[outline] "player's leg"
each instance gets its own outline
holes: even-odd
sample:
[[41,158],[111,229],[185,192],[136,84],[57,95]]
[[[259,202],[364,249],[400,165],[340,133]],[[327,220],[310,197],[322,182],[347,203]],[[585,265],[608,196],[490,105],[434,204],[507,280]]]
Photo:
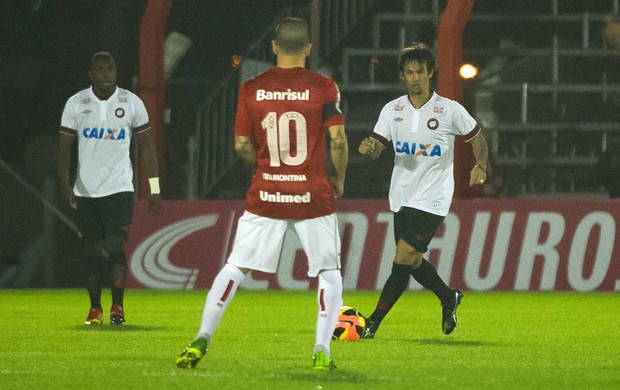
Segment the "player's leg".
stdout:
[[428,249],[429,244],[442,222],[444,217],[408,207],[404,207],[394,214],[394,232],[396,243],[396,252],[395,259],[391,274],[387,280],[376,308],[368,319],[367,327],[364,338],[372,338],[384,318],[408,286],[412,270],[419,267],[423,260],[423,255]]
[[106,234],[105,241],[105,245],[108,256],[108,262],[111,273],[111,287],[112,303],[110,311],[110,324],[119,325],[125,323],[124,296],[127,274],[127,259],[124,248],[128,235],[129,228],[133,211],[133,192],[122,192],[101,198],[103,204],[102,217],[104,221]]
[[[416,281],[425,288],[433,292],[440,300],[442,307],[442,331],[446,334],[450,334],[456,325],[456,311],[463,295],[460,291],[451,289],[441,278],[438,274],[436,268],[427,260],[422,258],[418,266],[413,266],[411,270],[411,274]],[[424,212],[419,210],[411,209],[409,219],[416,228],[415,232],[408,233],[404,236],[411,244],[420,249],[422,253],[426,252],[428,244],[445,217]],[[417,240],[417,237],[422,237],[422,240]]]
[[83,260],[83,269],[86,279],[86,288],[89,296],[90,306],[85,323],[88,325],[102,323],[102,315],[101,296],[105,266],[104,262],[106,253],[104,246],[104,233],[103,226],[97,211],[97,207],[98,199],[91,198],[77,197],[77,213],[78,223],[82,235],[80,243],[80,249]]
[[399,240],[396,246],[396,253],[391,272],[383,288],[379,299],[374,311],[367,319],[367,325],[363,338],[373,338],[381,323],[394,305],[407,288],[410,280],[410,273],[413,265],[419,263],[423,256],[414,248],[409,244],[403,240]]
[[318,276],[318,285],[317,298],[318,310],[315,340],[315,344],[313,352],[314,368],[318,370],[327,370],[334,369],[335,365],[331,356],[330,344],[339,312],[339,310],[342,305],[342,278],[340,270],[326,270],[320,272]]
[[181,368],[194,368],[200,359],[205,355],[214,334],[225,312],[249,270],[253,269],[271,273],[276,271],[282,244],[287,225],[285,221],[266,218],[245,212],[239,220],[232,251],[225,265],[216,276],[207,297],[198,334],[194,341],[184,349],[176,360],[177,366]]
[[449,287],[448,287],[438,274],[436,268],[429,262],[425,259],[423,259],[418,267],[411,270],[411,274],[418,283],[435,294],[442,303],[451,297],[453,290]]
[[335,368],[331,354],[330,344],[342,302],[342,276],[340,270],[340,257],[341,245],[337,221],[335,214],[296,222],[294,226],[303,248],[308,258],[308,276],[318,278],[317,304],[318,308],[314,349],[313,354],[314,366],[315,370],[329,370]]
[[412,269],[411,274],[414,278],[419,283],[424,287],[433,292],[440,300],[442,307],[442,331],[446,334],[450,334],[456,326],[457,322],[456,313],[457,309],[460,304],[463,295],[460,291],[452,289],[444,282],[438,274],[436,268],[429,262],[425,258],[417,268]]
[[102,313],[101,297],[103,282],[103,277],[105,273],[105,262],[103,245],[103,241],[85,241],[83,249],[84,262],[86,278],[86,286],[89,297],[90,305],[89,311],[85,322],[87,325],[96,324],[101,324],[103,320]]
[[205,354],[211,342],[211,339],[225,312],[236,293],[238,288],[248,271],[227,263],[220,271],[217,275],[207,296],[202,318],[200,329],[197,337],[184,349],[176,360],[177,366],[181,368],[194,368],[196,365]]

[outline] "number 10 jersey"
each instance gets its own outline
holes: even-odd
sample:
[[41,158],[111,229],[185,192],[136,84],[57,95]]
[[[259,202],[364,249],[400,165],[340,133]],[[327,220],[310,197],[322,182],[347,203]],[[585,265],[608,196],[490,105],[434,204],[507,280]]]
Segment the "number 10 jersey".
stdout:
[[339,107],[340,96],[336,83],[330,78],[300,67],[290,69],[275,67],[243,83],[239,92],[234,135],[249,137],[254,141],[257,155],[257,168],[246,197],[246,208],[249,212],[266,217],[288,219],[305,219],[323,216],[334,212],[334,195],[328,178],[326,144],[326,127],[344,124],[344,117]]

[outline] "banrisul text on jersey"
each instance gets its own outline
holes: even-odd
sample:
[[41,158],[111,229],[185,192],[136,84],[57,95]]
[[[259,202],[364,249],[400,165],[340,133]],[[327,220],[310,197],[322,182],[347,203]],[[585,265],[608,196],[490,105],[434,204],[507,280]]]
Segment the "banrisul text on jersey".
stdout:
[[287,89],[287,91],[269,91],[262,89],[257,89],[256,92],[256,101],[265,101],[263,100],[274,101],[294,100],[309,101],[310,99],[310,92],[308,88],[304,91],[292,91],[291,89]]

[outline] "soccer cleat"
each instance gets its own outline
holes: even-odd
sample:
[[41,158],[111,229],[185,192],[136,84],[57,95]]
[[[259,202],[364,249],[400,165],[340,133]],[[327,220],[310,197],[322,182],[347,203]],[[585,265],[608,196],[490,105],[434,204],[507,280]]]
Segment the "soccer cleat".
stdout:
[[453,331],[457,324],[457,319],[456,315],[457,309],[462,300],[463,294],[457,290],[453,290],[453,295],[452,299],[448,302],[442,304],[442,330],[444,334],[449,335]]
[[317,351],[313,357],[314,369],[316,371],[327,371],[332,370],[336,368],[332,358],[326,356],[325,351]]
[[373,339],[375,335],[376,331],[375,322],[367,318],[365,319],[366,325],[366,327],[362,336],[363,339]]
[[208,342],[204,337],[199,337],[184,349],[176,360],[177,367],[182,368],[194,368],[200,360],[206,354],[208,346]]
[[122,306],[118,305],[119,304],[114,304],[111,309],[110,314],[110,324],[113,325],[122,325],[125,321],[125,315]]
[[102,309],[100,308],[90,308],[87,318],[85,322],[86,325],[101,324],[102,324]]

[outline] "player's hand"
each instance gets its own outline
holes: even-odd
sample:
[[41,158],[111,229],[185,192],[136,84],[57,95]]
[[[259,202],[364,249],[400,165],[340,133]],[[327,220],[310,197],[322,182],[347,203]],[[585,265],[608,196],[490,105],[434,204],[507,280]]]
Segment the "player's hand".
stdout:
[[148,210],[152,217],[156,218],[159,216],[161,207],[161,198],[159,194],[152,194],[149,196],[148,203]]
[[334,176],[333,176],[329,179],[333,190],[335,198],[339,198],[343,196],[344,192],[344,180],[340,180]]
[[67,187],[62,190],[62,192],[63,198],[65,202],[66,205],[74,209],[77,209],[77,203],[75,195],[72,188],[68,187]]
[[481,185],[485,183],[487,178],[486,171],[486,166],[480,164],[476,164],[470,173],[470,180],[469,184],[471,188],[474,185]]
[[376,145],[377,141],[375,139],[371,137],[366,137],[361,143],[358,148],[358,152],[363,155],[370,155],[374,153],[376,149]]

